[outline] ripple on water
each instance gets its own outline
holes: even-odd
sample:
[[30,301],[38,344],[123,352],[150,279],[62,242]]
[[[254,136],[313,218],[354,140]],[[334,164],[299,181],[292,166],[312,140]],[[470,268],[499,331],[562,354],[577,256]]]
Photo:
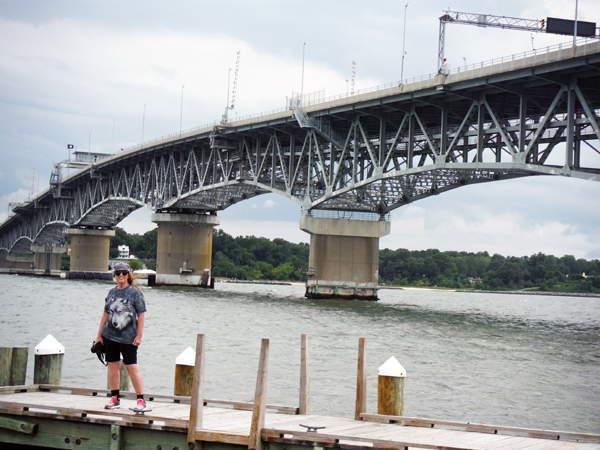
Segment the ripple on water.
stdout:
[[[600,376],[600,299],[400,290],[382,290],[380,302],[303,299],[304,286],[217,284],[217,290],[203,290],[186,287],[142,287],[148,308],[144,338],[138,357],[148,392],[172,394],[175,358],[189,346],[194,347],[197,333],[206,334],[206,397],[247,401],[253,400],[261,338],[270,338],[268,403],[297,405],[301,333],[309,334],[312,413],[354,417],[358,338],[367,338],[368,412],[376,412],[377,368],[393,354],[406,369],[405,408],[406,415],[494,424],[600,433],[600,390],[596,389]],[[64,385],[106,388],[106,370],[89,350],[96,335],[106,295],[114,283],[106,282],[1,275],[0,346],[27,345],[31,348],[27,382],[32,383],[34,346],[50,333],[66,347],[63,371]]]

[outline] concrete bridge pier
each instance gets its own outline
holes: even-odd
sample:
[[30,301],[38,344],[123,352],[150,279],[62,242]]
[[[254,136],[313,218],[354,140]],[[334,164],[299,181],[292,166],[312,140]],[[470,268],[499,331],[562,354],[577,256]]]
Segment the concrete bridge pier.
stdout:
[[67,251],[67,247],[62,247],[38,245],[32,245],[30,250],[34,252],[34,268],[33,273],[37,275],[47,275],[60,276],[61,270],[61,257]]
[[306,285],[306,298],[339,298],[369,300],[377,300],[378,284],[379,252],[379,238],[390,234],[390,221],[374,221],[343,219],[320,218],[307,215],[300,218],[300,229],[310,234],[310,250],[308,274],[309,279]]
[[115,230],[99,229],[69,228],[66,233],[71,237],[70,271],[66,273],[68,278],[97,279],[111,279],[112,275],[108,268],[109,258],[110,238],[115,236]]
[[[158,237],[156,279],[156,285],[201,285],[207,288],[208,276],[211,270],[212,254],[212,245],[213,227],[220,225],[220,220],[216,215],[200,214],[154,213],[151,220],[158,224]],[[204,275],[207,268],[209,273]]]
[[34,255],[13,255],[3,249],[0,253],[0,273],[32,273],[34,265]]

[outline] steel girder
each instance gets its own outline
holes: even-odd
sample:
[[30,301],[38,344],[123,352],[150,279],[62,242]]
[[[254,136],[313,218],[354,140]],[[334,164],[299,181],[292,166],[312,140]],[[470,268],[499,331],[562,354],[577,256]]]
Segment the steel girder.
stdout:
[[307,209],[355,211],[383,214],[414,201],[465,185],[533,175],[561,175],[600,181],[600,151],[596,148],[600,135],[600,43],[581,57],[557,58],[548,63],[521,64],[522,68],[480,76],[476,73],[455,77],[439,76],[417,86],[408,85],[302,108],[240,122],[184,134],[115,155],[61,181],[60,185],[41,194],[34,202],[19,209],[0,226],[0,248],[15,252],[17,242],[24,238],[36,244],[62,244],[66,226],[106,228],[114,226],[135,209],[146,206],[156,211],[207,213],[222,210],[236,202],[269,192],[283,195]]

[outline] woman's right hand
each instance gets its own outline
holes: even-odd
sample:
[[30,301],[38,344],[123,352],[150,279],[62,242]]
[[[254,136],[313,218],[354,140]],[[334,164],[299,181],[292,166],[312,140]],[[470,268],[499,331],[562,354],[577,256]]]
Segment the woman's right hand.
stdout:
[[94,346],[95,345],[99,342],[101,342],[103,345],[103,340],[101,335],[99,335],[94,342]]

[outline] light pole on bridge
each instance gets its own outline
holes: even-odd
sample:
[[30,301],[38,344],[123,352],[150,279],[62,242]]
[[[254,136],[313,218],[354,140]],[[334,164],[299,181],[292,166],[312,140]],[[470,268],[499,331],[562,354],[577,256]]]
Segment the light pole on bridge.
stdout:
[[401,70],[401,78],[400,82],[403,83],[403,76],[404,60],[406,52],[405,51],[405,45],[406,25],[406,16],[407,8],[409,5],[408,1],[405,6],[404,19],[403,41],[402,59]]
[[143,113],[143,118],[142,135],[142,140],[141,144],[143,145],[144,140],[144,136],[145,118],[145,114],[146,104],[144,104]]
[[301,86],[300,101],[302,105],[303,97],[303,92],[304,74],[304,70],[305,54],[305,50],[306,40],[303,44],[303,50],[302,69],[302,77]]
[[185,85],[182,85],[181,99],[181,103],[180,120],[180,135],[182,131],[182,120],[183,102],[183,92]]

